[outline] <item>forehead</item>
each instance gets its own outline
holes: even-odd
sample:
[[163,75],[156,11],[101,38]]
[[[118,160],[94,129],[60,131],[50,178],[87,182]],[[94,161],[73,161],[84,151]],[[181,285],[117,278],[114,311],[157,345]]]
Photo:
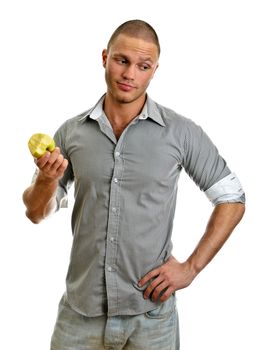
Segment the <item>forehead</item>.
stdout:
[[137,37],[133,37],[123,34],[119,34],[110,47],[110,50],[111,54],[124,54],[128,56],[133,55],[149,56],[153,58],[154,59],[158,59],[158,48],[153,42],[144,40],[144,39]]

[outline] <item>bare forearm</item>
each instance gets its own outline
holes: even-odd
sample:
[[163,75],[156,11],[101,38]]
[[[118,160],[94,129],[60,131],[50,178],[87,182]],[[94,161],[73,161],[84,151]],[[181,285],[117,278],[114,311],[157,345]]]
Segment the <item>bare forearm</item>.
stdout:
[[26,207],[26,214],[29,219],[34,223],[38,223],[50,214],[55,208],[55,196],[57,188],[58,182],[57,180],[51,180],[45,178],[39,174],[35,182],[28,188],[24,191],[23,198],[24,203]]
[[188,258],[187,262],[194,276],[196,276],[213,258],[221,248],[229,237],[232,232],[241,219],[244,213],[245,209],[244,204],[240,203],[225,203],[219,205],[215,207],[209,220],[205,233],[198,244],[192,255]]
[[55,198],[56,193],[58,185],[58,181],[62,178],[66,169],[68,165],[68,162],[63,156],[60,152],[60,150],[57,146],[54,151],[51,153],[48,152],[41,157],[37,159],[36,163],[39,169],[39,173],[36,179],[35,183],[25,190],[23,194],[23,200],[26,207],[27,208],[26,213],[27,217],[34,223],[39,223],[43,219],[49,215],[55,208],[56,203]]

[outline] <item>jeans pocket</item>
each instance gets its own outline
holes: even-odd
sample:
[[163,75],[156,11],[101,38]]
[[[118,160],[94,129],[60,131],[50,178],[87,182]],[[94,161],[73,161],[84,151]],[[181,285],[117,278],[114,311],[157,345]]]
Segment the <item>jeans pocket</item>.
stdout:
[[154,319],[165,319],[169,317],[175,310],[176,304],[175,295],[173,294],[169,299],[162,303],[156,308],[145,313],[146,317]]

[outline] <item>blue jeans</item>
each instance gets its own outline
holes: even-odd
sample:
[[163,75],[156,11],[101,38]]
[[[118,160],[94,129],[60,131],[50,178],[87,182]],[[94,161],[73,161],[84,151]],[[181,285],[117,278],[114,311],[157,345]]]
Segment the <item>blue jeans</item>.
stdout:
[[156,309],[140,315],[132,316],[117,316],[109,317],[105,316],[95,317],[86,317],[74,311],[68,303],[65,294],[60,301],[57,319],[51,342],[51,350],[149,350],[179,350],[179,331],[178,318],[175,300],[175,296],[173,296]]

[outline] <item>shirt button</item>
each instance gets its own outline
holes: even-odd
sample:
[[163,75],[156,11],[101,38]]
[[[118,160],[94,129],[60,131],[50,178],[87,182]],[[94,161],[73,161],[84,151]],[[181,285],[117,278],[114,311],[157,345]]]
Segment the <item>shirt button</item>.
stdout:
[[114,237],[110,237],[110,241],[113,242],[115,241],[115,238]]
[[113,207],[112,210],[113,213],[116,213],[117,211],[116,207]]
[[110,272],[114,271],[113,270],[111,266],[110,266],[106,269]]
[[117,183],[118,183],[118,179],[116,178],[114,178],[114,182]]
[[120,156],[120,152],[116,151],[115,154],[116,157],[119,157]]

